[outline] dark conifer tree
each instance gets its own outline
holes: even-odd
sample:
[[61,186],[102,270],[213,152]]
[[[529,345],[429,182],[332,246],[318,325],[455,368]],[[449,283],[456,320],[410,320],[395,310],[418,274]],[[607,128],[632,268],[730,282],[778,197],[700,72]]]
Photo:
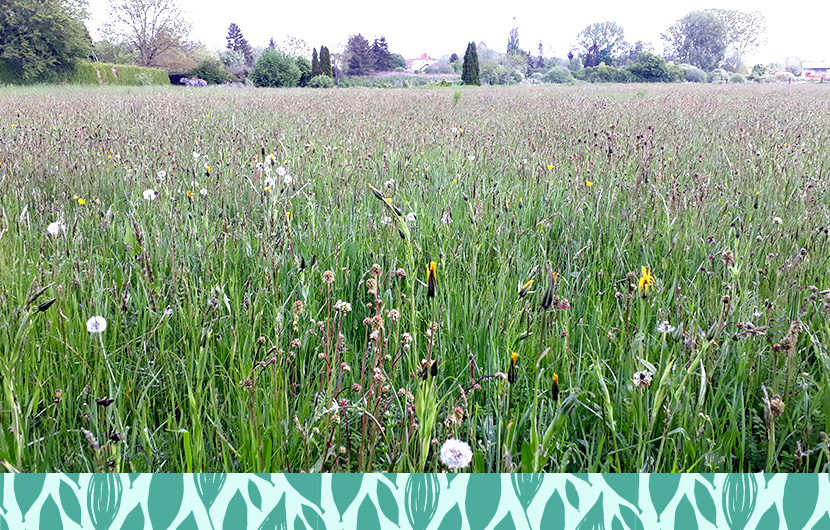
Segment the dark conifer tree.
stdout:
[[330,52],[326,46],[321,46],[320,54],[319,58],[320,62],[320,66],[322,74],[331,77],[333,77],[332,65],[331,61]]
[[476,46],[474,42],[469,42],[464,58],[462,69],[462,80],[463,84],[480,86],[480,76]]
[[313,49],[312,59],[311,66],[312,64],[311,77],[314,77],[322,74],[321,64],[318,55],[316,48]]

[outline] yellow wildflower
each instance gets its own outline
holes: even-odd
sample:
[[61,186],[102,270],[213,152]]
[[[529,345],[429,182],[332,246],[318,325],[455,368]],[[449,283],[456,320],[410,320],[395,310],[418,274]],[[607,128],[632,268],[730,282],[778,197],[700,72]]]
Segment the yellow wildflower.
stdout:
[[641,268],[641,277],[639,281],[638,286],[639,290],[643,290],[646,297],[648,294],[649,288],[653,288],[655,284],[655,278],[652,274],[650,267],[647,269],[644,265]]

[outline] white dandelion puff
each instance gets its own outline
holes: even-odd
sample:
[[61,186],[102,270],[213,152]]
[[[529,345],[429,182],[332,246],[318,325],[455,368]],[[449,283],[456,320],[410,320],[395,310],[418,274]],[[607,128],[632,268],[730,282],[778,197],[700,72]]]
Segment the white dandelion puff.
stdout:
[[104,317],[100,316],[94,316],[87,320],[87,329],[89,333],[102,333],[106,330],[107,326],[107,322]]
[[154,201],[157,197],[159,193],[159,192],[153,189],[148,189],[143,192],[143,196],[145,200],[152,201]]
[[208,190],[205,188],[203,188],[200,190],[200,194],[204,197],[206,197],[208,193]]
[[273,187],[275,184],[275,179],[269,176],[264,179],[264,183],[265,187]]
[[293,179],[290,175],[286,174],[283,179],[283,183],[286,185],[290,185],[293,181]]
[[443,464],[452,469],[458,469],[463,468],[469,465],[473,456],[472,451],[468,443],[454,438],[450,438],[443,443],[440,452],[440,458]]
[[413,212],[409,212],[406,217],[406,222],[409,223],[415,223],[417,219],[416,214]]
[[656,328],[656,332],[665,334],[674,332],[676,328],[667,321],[662,321],[657,324]]
[[166,176],[166,171],[164,170],[159,170],[157,173],[157,177],[161,179],[165,178]]
[[281,166],[280,166],[276,168],[276,173],[280,176],[284,176],[287,174],[287,170],[285,167]]
[[66,225],[60,222],[56,221],[49,224],[47,228],[47,232],[51,235],[56,237],[66,232]]

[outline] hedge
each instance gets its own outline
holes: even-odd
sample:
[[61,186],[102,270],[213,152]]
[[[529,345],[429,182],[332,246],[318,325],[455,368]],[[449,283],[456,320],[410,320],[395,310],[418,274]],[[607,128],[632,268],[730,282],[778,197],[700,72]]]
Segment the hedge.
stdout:
[[[166,85],[170,83],[167,71],[155,68],[150,68],[128,65],[116,65],[111,63],[89,62],[81,62],[76,66],[74,71],[66,81],[70,83],[89,84],[122,85]],[[118,77],[116,77],[112,67],[117,67]],[[100,82],[98,75],[100,71]]]

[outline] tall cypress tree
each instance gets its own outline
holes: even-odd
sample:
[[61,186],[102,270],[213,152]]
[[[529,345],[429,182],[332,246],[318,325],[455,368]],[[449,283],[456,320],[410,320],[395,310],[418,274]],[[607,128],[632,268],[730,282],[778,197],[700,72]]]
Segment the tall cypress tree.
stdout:
[[244,37],[239,27],[235,23],[231,23],[226,37],[227,43],[227,48],[243,55],[248,66],[252,66],[254,61],[253,51],[248,41]]
[[465,53],[462,69],[462,83],[468,85],[473,85],[480,86],[480,77],[476,45],[474,42],[470,42]]
[[311,78],[322,74],[322,71],[320,61],[318,57],[317,51],[315,47],[313,50],[312,59],[311,66],[312,64],[311,74]]
[[321,71],[323,75],[326,75],[333,78],[332,66],[331,62],[330,53],[326,46],[321,46],[320,54],[319,58]]

